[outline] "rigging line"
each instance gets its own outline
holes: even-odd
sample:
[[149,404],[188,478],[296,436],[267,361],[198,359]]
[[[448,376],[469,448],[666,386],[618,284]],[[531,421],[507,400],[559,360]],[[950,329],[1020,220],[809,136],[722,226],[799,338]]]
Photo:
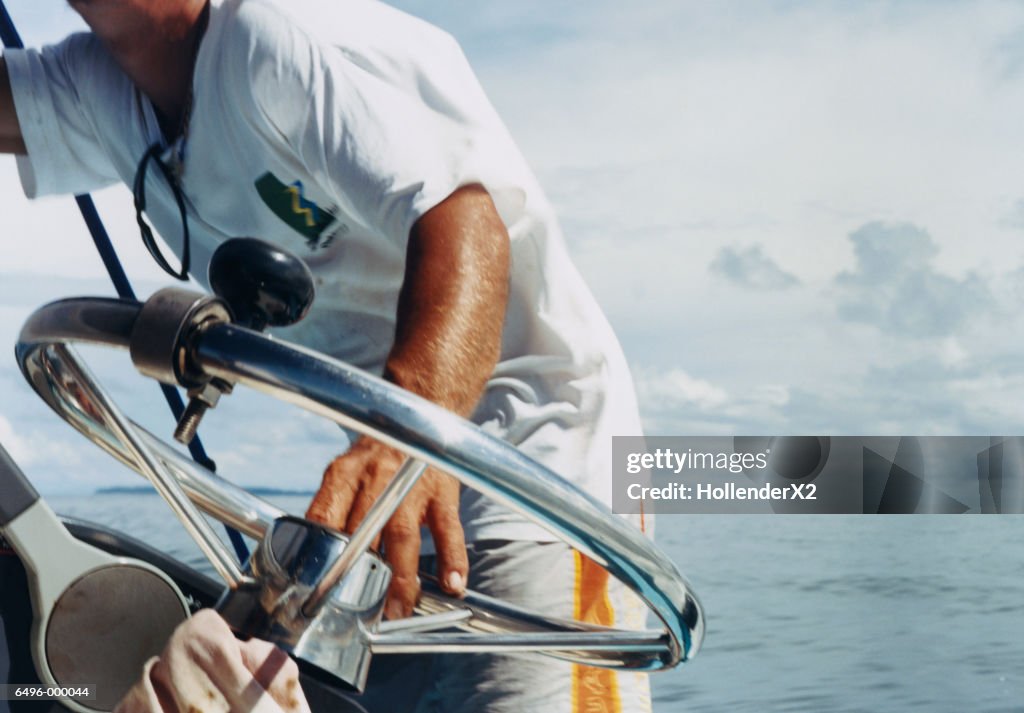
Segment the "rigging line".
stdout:
[[[102,261],[119,297],[126,299],[137,300],[136,295],[125,272],[92,199],[88,194],[75,195],[75,200]],[[13,49],[22,49],[24,45],[13,21],[6,8],[5,2],[0,0],[0,39],[5,47]],[[217,466],[206,452],[197,434],[187,446],[195,462],[214,472]],[[175,419],[179,420],[184,410],[184,403],[178,391],[172,386],[159,384],[165,399]],[[240,561],[244,563],[250,552],[240,533],[229,526],[225,525],[229,539]]]

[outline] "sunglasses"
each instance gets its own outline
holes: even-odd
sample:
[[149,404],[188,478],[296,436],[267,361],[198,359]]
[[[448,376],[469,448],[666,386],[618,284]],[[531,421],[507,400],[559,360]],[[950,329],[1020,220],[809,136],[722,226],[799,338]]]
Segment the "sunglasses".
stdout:
[[[144,245],[158,265],[168,274],[178,280],[187,281],[190,267],[190,237],[184,195],[176,172],[161,159],[160,155],[165,148],[158,142],[151,145],[143,155],[138,165],[133,184],[133,194],[137,220]],[[145,185],[147,171],[150,163],[155,164],[171,189],[180,213],[183,237],[180,270],[176,271],[162,253],[157,243],[152,229],[144,215],[146,207]]]

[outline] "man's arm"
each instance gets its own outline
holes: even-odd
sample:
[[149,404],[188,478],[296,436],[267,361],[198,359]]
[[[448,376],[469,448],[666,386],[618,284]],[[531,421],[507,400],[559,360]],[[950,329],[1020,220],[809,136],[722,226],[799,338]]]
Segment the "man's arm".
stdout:
[[15,109],[10,84],[9,77],[4,58],[0,55],[0,153],[10,153],[25,154],[26,150]]
[[[471,414],[499,357],[509,278],[509,236],[485,188],[475,185],[461,188],[417,220],[410,233],[405,277],[399,299],[395,342],[386,364],[385,378],[466,417]],[[429,526],[437,549],[439,577],[444,588],[455,595],[464,591],[468,568],[464,538],[458,515],[459,485],[453,478],[428,469],[383,530],[382,540],[394,574],[384,614],[391,618],[410,615],[420,590],[417,578],[421,523]],[[402,454],[364,437],[326,469],[321,487],[308,510],[307,517],[351,532],[361,521],[403,460]]]

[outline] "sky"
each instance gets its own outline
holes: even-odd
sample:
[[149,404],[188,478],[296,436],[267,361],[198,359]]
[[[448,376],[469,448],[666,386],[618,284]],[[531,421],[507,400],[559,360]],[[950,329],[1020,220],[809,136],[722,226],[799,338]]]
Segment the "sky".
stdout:
[[[1004,435],[1024,432],[1023,316],[1024,280],[1024,2],[686,2],[679,0],[595,1],[554,6],[534,0],[465,4],[406,0],[394,3],[447,29],[460,41],[487,90],[557,209],[574,258],[620,337],[636,382],[646,429],[651,435]],[[0,214],[6,241],[0,272],[0,343],[11,346],[31,308],[63,295],[112,293],[70,199],[24,200],[11,158],[0,158]],[[207,418],[206,438],[223,471],[248,484],[277,485],[285,468],[311,488],[338,444],[334,426],[238,392]],[[0,440],[46,492],[135,482],[49,412],[28,389],[11,357],[0,360]],[[141,295],[162,284],[161,274],[140,245],[128,192],[113,188],[96,195],[102,213]],[[172,429],[156,392],[130,373],[121,354],[89,352],[95,366],[128,412],[164,433]],[[76,28],[76,17],[62,0],[11,0],[7,5],[29,45],[51,41]]]

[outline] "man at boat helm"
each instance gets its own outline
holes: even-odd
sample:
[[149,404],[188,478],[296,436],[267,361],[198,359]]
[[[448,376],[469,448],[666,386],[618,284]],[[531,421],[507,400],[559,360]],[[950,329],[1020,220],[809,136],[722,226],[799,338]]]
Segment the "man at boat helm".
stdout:
[[[473,421],[607,503],[611,498],[611,436],[640,434],[635,398],[625,359],[606,320],[570,260],[552,209],[452,37],[429,24],[370,0],[70,0],[92,30],[38,51],[8,51],[0,63],[0,150],[17,154],[21,183],[28,196],[89,191],[119,180],[133,187],[144,214],[178,257],[157,259],[171,274],[187,272],[205,284],[208,258],[220,242],[239,235],[259,236],[303,257],[315,276],[318,297],[307,319],[279,335],[376,373]],[[443,588],[458,596],[467,586],[553,615],[642,627],[644,614],[636,601],[549,533],[437,472],[427,472],[382,532],[382,545],[395,574],[384,611],[388,618],[408,616],[417,600],[422,526]],[[364,703],[370,710],[428,710],[504,711],[643,710],[650,707],[646,678],[555,662],[492,656],[435,656],[400,663],[377,659]],[[399,453],[363,437],[329,465],[307,515],[313,519],[349,531],[356,527],[402,461]]]

